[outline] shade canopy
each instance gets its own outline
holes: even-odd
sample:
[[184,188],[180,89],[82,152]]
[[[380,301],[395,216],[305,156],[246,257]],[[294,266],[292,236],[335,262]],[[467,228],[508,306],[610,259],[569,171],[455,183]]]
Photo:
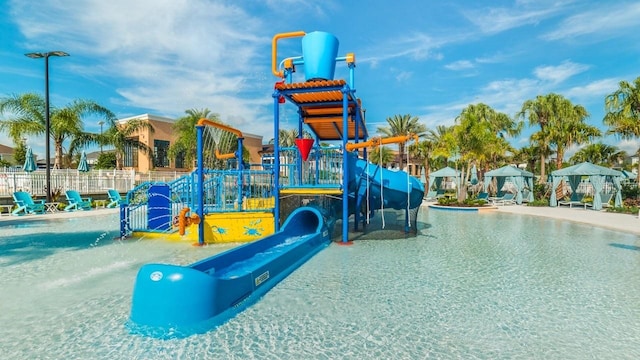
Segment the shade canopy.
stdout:
[[634,180],[637,179],[637,174],[634,173],[630,171],[622,170],[621,172],[623,176],[624,179]]
[[[601,190],[603,190],[605,182],[610,181],[613,185],[614,189],[616,190],[614,206],[618,207],[622,205],[621,184],[623,174],[619,171],[593,164],[589,162],[582,163],[551,172],[553,189],[555,190],[563,179],[567,180],[571,188],[573,193],[575,193],[583,177],[588,177],[589,181],[594,189],[592,209],[597,210],[602,210]],[[550,202],[550,206],[554,207],[558,205],[555,191],[551,191]]]
[[23,166],[23,170],[26,172],[32,172],[36,170],[37,170],[37,166],[34,160],[33,156],[33,152],[31,147],[27,147],[25,158],[25,162]]
[[515,199],[517,204],[521,204],[523,201],[523,190],[528,187],[529,191],[527,197],[527,201],[534,201],[533,186],[533,173],[530,172],[511,165],[507,165],[497,169],[489,171],[484,174],[484,187],[486,191],[493,178],[496,178],[498,190],[502,189],[506,181],[509,179],[516,189],[516,197]]
[[457,188],[460,183],[461,177],[461,172],[457,170],[450,167],[445,167],[429,174],[429,181],[430,187],[435,185],[435,188],[437,189],[441,188],[442,180],[446,178],[452,178]]
[[89,171],[89,167],[85,151],[84,150],[81,154],[81,155],[77,170],[81,172],[87,172]]

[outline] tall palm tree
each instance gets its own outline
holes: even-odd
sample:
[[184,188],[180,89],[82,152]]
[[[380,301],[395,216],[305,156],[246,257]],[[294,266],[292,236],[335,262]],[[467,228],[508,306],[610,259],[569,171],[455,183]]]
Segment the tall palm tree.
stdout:
[[513,120],[507,115],[497,111],[484,103],[468,105],[455,120],[454,133],[461,160],[467,163],[466,174],[470,173],[472,163],[488,164],[490,160],[504,157],[509,149],[508,143],[504,140],[504,136],[516,136],[521,130],[522,126],[522,122],[517,122]]
[[[418,117],[415,117],[409,114],[403,115],[395,115],[394,117],[386,119],[388,126],[386,127],[378,127],[377,131],[387,137],[404,136],[413,134],[422,137],[427,129],[425,125],[421,123]],[[402,142],[398,144],[399,155],[399,168],[403,169],[404,166],[403,161],[404,161],[403,154],[405,154],[405,143]]]
[[136,135],[141,131],[146,130],[153,134],[154,128],[148,121],[141,119],[132,119],[121,125],[109,127],[102,135],[100,138],[102,144],[113,146],[115,150],[116,160],[116,169],[121,170],[124,165],[124,159],[125,153],[128,149],[132,151],[141,151],[146,154],[150,154],[154,152],[149,146],[139,140]]
[[540,130],[532,135],[531,140],[540,148],[541,164],[541,173],[540,182],[546,182],[545,166],[547,157],[555,150],[556,154],[556,169],[562,168],[564,154],[567,148],[573,145],[578,145],[589,141],[595,137],[600,136],[600,130],[584,122],[589,115],[584,106],[572,104],[569,100],[558,94],[551,93],[546,95],[539,95],[533,100],[526,100],[516,117],[528,118],[530,126],[539,126]]
[[[607,133],[614,134],[623,139],[630,139],[636,137],[640,137],[640,76],[634,80],[632,84],[626,81],[621,81],[617,90],[605,97],[605,106],[606,112],[603,123],[609,127]],[[640,174],[640,161],[637,168]],[[638,182],[640,185],[640,176],[638,176]]]
[[569,160],[570,162],[575,163],[585,162],[587,161],[602,166],[609,167],[617,165],[626,157],[626,152],[618,150],[617,147],[601,143],[590,144],[576,152]]
[[409,151],[412,157],[422,162],[422,167],[424,168],[425,176],[425,189],[429,189],[429,178],[432,166],[437,158],[433,156],[433,152],[436,146],[436,137],[437,135],[434,130],[427,129],[424,139],[415,144],[409,145]]
[[[91,100],[76,100],[62,108],[50,106],[50,137],[54,144],[55,154],[54,168],[60,168],[63,162],[63,148],[65,141],[71,141],[75,138],[83,136],[84,132],[83,118],[87,116],[100,116],[112,124],[115,122],[115,116],[111,111]],[[45,101],[43,97],[37,94],[27,93],[20,95],[14,95],[0,99],[0,113],[11,113],[9,118],[0,122],[0,130],[8,133],[16,144],[23,135],[41,135],[46,133],[45,108]]]
[[185,115],[176,120],[172,127],[174,132],[176,135],[176,139],[174,143],[169,146],[168,153],[169,157],[175,158],[182,154],[184,155],[185,164],[193,164],[197,156],[197,140],[196,125],[200,119],[207,119],[214,122],[220,122],[219,115],[210,111],[207,107],[203,109],[191,109],[185,110]]

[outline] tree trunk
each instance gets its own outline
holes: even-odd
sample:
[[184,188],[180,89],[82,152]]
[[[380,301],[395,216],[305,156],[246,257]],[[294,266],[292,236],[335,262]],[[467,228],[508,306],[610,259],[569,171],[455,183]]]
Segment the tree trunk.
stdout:
[[542,154],[541,157],[541,163],[540,167],[541,171],[541,175],[539,180],[538,183],[541,184],[545,184],[546,182],[546,159],[544,154]]
[[563,162],[564,150],[559,150],[557,151],[556,164],[556,169],[558,170],[562,168]]

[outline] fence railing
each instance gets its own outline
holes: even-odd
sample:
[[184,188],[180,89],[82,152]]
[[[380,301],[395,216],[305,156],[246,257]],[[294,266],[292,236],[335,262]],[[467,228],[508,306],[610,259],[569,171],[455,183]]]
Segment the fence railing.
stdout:
[[[146,173],[138,173],[133,170],[92,170],[85,173],[79,172],[75,169],[51,169],[50,180],[53,194],[64,194],[65,190],[73,189],[78,191],[82,194],[91,194],[106,193],[106,189],[114,189],[121,193],[125,193],[132,189],[138,184],[149,181],[156,181],[169,182],[188,173],[182,172],[164,172],[154,171]],[[11,197],[15,191],[25,191],[37,197],[46,196],[46,171],[42,169],[29,173],[12,169],[0,169],[0,197]]]

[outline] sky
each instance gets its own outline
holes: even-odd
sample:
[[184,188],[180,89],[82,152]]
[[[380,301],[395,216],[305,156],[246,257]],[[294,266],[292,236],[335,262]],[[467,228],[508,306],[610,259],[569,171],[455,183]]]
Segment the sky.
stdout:
[[[326,31],[339,39],[338,55],[356,54],[355,89],[365,108],[369,133],[386,124],[386,118],[407,114],[418,117],[428,127],[451,125],[464,107],[479,101],[513,117],[525,101],[554,91],[585,107],[590,115],[588,122],[604,131],[604,97],[617,89],[620,81],[632,81],[640,75],[640,42],[636,41],[640,28],[640,1],[552,0],[470,1],[358,0],[224,0],[40,0],[36,3],[19,0],[0,0],[0,97],[31,92],[44,94],[44,60],[25,58],[24,53],[60,50],[69,53],[69,57],[50,59],[49,72],[51,105],[62,107],[77,99],[93,100],[113,111],[119,119],[147,113],[177,119],[188,109],[209,109],[226,123],[242,131],[263,136],[265,143],[273,137],[273,84],[278,80],[271,72],[271,44],[274,34],[295,31]],[[301,55],[301,38],[278,41],[278,59]],[[640,139],[623,141],[609,135],[604,142],[632,154],[640,147]],[[285,107],[280,128],[293,128],[297,122],[293,110]],[[517,148],[527,146],[534,127],[509,141]],[[35,137],[27,141],[38,157],[44,157],[44,139]],[[345,62],[336,63],[336,78],[349,78]],[[85,131],[99,132],[98,118],[85,121]],[[5,134],[0,134],[0,144],[14,146]]]

